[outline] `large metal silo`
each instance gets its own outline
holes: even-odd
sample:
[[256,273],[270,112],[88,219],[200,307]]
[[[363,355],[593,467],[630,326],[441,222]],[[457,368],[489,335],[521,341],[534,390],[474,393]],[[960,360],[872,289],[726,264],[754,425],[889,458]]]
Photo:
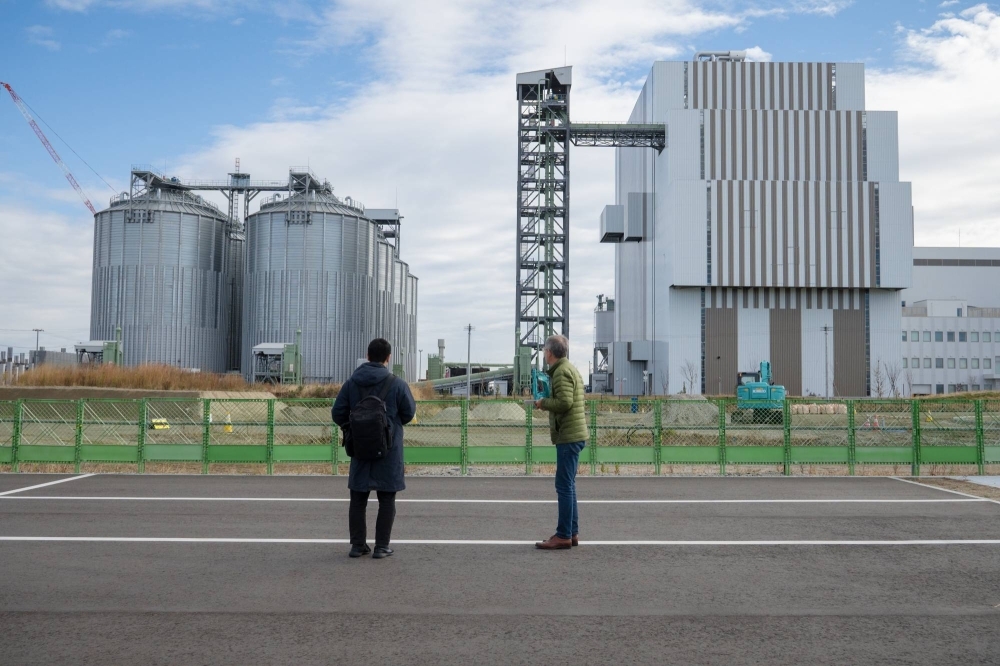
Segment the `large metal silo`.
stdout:
[[[243,374],[249,377],[252,370],[252,348],[258,344],[294,342],[297,330],[301,330],[302,380],[308,383],[342,382],[349,378],[373,337],[384,337],[394,345],[394,363],[403,363],[409,379],[416,374],[415,335],[399,324],[405,319],[399,305],[414,300],[412,316],[415,322],[415,278],[408,283],[406,265],[398,260],[396,248],[388,242],[380,224],[367,217],[359,203],[337,199],[327,184],[311,181],[311,174],[291,174],[295,190],[263,200],[259,211],[249,216],[246,226],[246,267],[244,272],[242,366]],[[411,300],[402,294],[402,285],[410,284],[414,295]]]
[[140,196],[121,195],[112,199],[110,207],[95,214],[95,225],[92,294],[91,339],[113,340],[116,326],[123,328],[124,364],[159,363],[216,372],[227,371],[227,339],[234,306],[238,299],[240,274],[231,272],[239,269],[239,242],[229,234],[226,215],[197,195],[180,190],[149,189]]

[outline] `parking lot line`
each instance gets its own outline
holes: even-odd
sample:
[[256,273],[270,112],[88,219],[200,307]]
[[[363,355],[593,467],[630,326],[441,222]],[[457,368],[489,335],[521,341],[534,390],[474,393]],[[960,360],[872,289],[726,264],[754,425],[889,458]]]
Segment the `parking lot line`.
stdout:
[[[797,504],[875,503],[898,504],[990,502],[994,500],[968,495],[962,498],[911,498],[907,499],[879,498],[868,499],[850,498],[769,499],[658,499],[578,500],[578,504],[608,505],[651,504]],[[203,497],[165,496],[161,497],[139,496],[36,496],[9,495],[5,494],[0,499],[23,500],[106,501],[178,501],[201,502],[310,502],[347,503],[350,498],[297,498],[275,497]],[[557,504],[557,499],[468,499],[398,498],[395,503],[490,504]],[[32,489],[26,488],[14,492]]]
[[93,473],[89,473],[44,483],[22,488],[15,489],[0,493],[0,496],[10,496],[14,494],[58,484],[93,476]]

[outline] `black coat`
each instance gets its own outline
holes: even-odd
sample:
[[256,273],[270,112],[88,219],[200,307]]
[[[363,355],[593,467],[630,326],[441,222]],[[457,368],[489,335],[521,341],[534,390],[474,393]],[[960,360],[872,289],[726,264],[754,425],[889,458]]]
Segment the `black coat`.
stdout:
[[[403,425],[409,423],[415,416],[416,407],[414,399],[406,382],[397,378],[385,398],[387,414],[392,428],[392,445],[384,459],[375,461],[362,461],[352,457],[348,485],[350,490],[364,492],[373,490],[395,492],[405,490],[403,450]],[[362,390],[371,390],[392,374],[383,364],[368,362],[359,367],[341,389],[332,409],[333,422],[342,427],[348,424],[351,410],[363,397]]]

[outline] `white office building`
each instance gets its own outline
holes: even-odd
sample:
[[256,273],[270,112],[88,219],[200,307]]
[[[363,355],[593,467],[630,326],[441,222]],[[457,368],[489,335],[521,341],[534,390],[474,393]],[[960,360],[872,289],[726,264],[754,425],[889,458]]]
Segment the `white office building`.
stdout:
[[903,291],[902,348],[903,357],[898,367],[907,389],[914,395],[945,394],[967,391],[990,390],[1000,388],[1000,259],[1000,248],[919,248],[913,250],[913,283],[911,288]]
[[791,395],[870,396],[874,369],[901,359],[901,290],[911,287],[913,224],[910,184],[899,182],[897,114],[865,108],[864,65],[856,63],[752,63],[734,54],[702,54],[693,62],[655,62],[629,120],[634,123],[664,123],[667,147],[660,153],[647,148],[618,148],[616,156],[616,201],[602,213],[602,241],[615,244],[615,337],[610,354],[614,393],[732,393],[737,372],[754,370],[762,360],[771,360],[775,382],[784,384]]

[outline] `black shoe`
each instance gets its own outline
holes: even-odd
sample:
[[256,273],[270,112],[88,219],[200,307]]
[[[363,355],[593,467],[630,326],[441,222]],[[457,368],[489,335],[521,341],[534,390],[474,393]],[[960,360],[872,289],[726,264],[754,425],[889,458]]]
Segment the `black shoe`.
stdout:
[[379,559],[393,555],[393,550],[385,546],[376,546],[372,555],[372,559]]
[[358,558],[371,553],[371,548],[366,544],[361,545],[353,545],[349,553],[349,557],[354,558]]

